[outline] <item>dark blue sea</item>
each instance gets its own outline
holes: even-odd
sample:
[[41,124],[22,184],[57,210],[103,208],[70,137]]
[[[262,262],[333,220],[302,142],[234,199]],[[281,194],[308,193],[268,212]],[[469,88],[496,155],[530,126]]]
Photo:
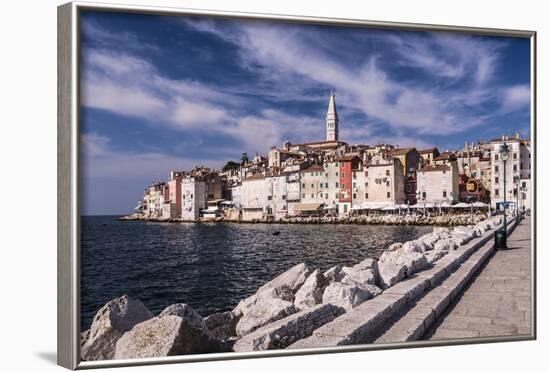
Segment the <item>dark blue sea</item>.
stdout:
[[389,244],[414,239],[432,230],[428,227],[344,225],[301,225],[220,223],[216,224],[168,223],[158,223],[135,221],[117,221],[115,216],[89,216],[81,218],[81,330],[89,328],[94,315],[101,306],[111,299],[126,294],[141,300],[151,310],[156,314],[170,304],[181,302],[189,304],[203,316],[231,309],[242,299],[255,292],[257,288],[297,263],[304,262],[325,270],[336,264],[352,265],[368,257],[378,257]]

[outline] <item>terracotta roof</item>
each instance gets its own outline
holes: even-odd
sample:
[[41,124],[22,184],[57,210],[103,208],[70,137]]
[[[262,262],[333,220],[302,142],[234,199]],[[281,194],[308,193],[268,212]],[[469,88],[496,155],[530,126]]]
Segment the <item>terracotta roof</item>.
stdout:
[[[481,151],[477,150],[473,151],[470,151],[470,157],[481,157]],[[468,151],[460,151],[457,155],[457,157],[462,158],[467,158],[468,156]]]
[[427,165],[418,170],[420,171],[418,172],[431,172],[450,171],[451,169],[451,167],[447,165]]
[[439,153],[438,149],[435,147],[426,149],[420,150],[417,151],[421,154],[426,154],[430,153],[435,152]]
[[456,157],[456,155],[448,151],[446,151],[442,153],[437,157],[433,160],[447,160],[451,158]]
[[409,152],[415,149],[413,148],[415,147],[408,147],[406,148],[401,148],[390,150],[389,153],[390,156],[396,156],[405,155]]
[[338,157],[333,160],[337,162],[340,161],[350,161],[356,158],[360,160],[362,160],[356,155],[345,155]]

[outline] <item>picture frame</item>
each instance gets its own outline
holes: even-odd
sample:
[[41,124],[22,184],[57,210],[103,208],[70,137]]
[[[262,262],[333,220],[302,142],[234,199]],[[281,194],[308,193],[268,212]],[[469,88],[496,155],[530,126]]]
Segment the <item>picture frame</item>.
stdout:
[[[100,4],[76,1],[58,7],[58,215],[58,246],[57,250],[58,264],[58,320],[58,364],[69,369],[82,369],[108,367],[255,358],[389,349],[532,340],[536,339],[536,224],[531,224],[531,273],[530,330],[529,334],[423,341],[395,342],[376,344],[365,344],[318,348],[269,350],[250,353],[227,353],[199,354],[130,360],[114,360],[82,361],[80,356],[81,320],[81,266],[81,200],[80,119],[81,93],[80,36],[81,26],[80,19],[82,12],[90,11],[165,16],[198,17],[209,17],[218,19],[272,21],[306,25],[310,24],[385,30],[448,32],[462,34],[525,38],[530,40],[530,94],[531,100],[530,113],[531,153],[536,154],[536,32],[532,31],[496,29],[358,20],[263,14],[125,5]],[[536,205],[536,171],[531,174],[532,190],[532,205]],[[532,207],[532,220],[536,222],[536,208]],[[536,155],[530,161],[536,170]]]

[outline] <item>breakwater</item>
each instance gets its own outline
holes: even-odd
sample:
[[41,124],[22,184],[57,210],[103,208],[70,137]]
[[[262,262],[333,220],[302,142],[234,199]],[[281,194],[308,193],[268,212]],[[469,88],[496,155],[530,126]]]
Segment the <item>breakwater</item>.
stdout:
[[[203,318],[185,303],[171,305],[156,316],[138,300],[123,296],[110,301],[96,314],[90,330],[82,333],[82,357],[86,360],[147,357],[227,351],[249,351],[288,348],[331,346],[367,342],[373,330],[382,325],[386,320],[444,277],[452,273],[467,258],[491,239],[493,230],[502,224],[499,215],[480,222],[473,226],[450,229],[437,227],[431,232],[416,239],[390,245],[378,258],[368,258],[348,265],[336,265],[327,270],[321,270],[305,263],[294,266],[263,285],[252,295],[240,301],[232,310],[215,313]],[[117,319],[116,323],[105,319]],[[147,343],[143,340],[147,334]]]

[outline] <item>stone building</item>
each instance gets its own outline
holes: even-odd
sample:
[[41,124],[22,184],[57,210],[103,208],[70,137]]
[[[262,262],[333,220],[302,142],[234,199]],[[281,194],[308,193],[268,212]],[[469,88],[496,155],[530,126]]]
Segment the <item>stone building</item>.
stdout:
[[[491,167],[492,173],[491,196],[491,206],[494,208],[500,208],[504,200],[504,190],[506,187],[506,200],[512,209],[519,203],[519,197],[521,180],[527,180],[531,178],[531,149],[530,142],[525,140],[521,140],[519,133],[514,136],[502,136],[491,141]],[[508,145],[509,155],[506,164],[506,186],[504,183],[504,163],[501,158],[500,151],[501,145],[505,143]],[[531,200],[530,195],[524,200]]]
[[445,164],[431,165],[420,168],[417,173],[417,190],[421,197],[417,199],[417,203],[425,202],[436,203],[445,202],[452,203],[457,202],[459,198],[458,181],[458,166],[456,162],[449,162]]
[[267,215],[268,197],[268,189],[265,176],[261,174],[256,174],[244,179],[243,179],[241,187],[241,216],[243,221],[261,220]]
[[267,191],[266,213],[269,218],[276,220],[280,220],[288,216],[287,188],[287,176],[284,174],[277,174],[275,175],[270,175],[266,176],[265,180]]
[[145,191],[143,199],[142,208],[144,214],[149,217],[159,218],[163,216],[164,210],[164,201],[168,196],[168,191],[165,182],[153,182]]
[[201,211],[206,208],[207,202],[206,193],[206,181],[201,177],[188,174],[182,178],[181,184],[182,186],[181,194],[182,198],[182,206],[181,219],[185,221],[195,221],[199,219],[201,215]]
[[398,158],[390,157],[383,159],[375,159],[363,170],[364,177],[362,182],[364,187],[364,192],[362,196],[365,204],[370,205],[390,205],[401,204],[405,202],[405,196],[403,166],[401,162]]
[[420,166],[421,167],[428,165],[432,165],[434,163],[434,159],[440,155],[439,150],[435,147],[433,148],[426,149],[420,150],[418,151],[421,159],[421,163]]

